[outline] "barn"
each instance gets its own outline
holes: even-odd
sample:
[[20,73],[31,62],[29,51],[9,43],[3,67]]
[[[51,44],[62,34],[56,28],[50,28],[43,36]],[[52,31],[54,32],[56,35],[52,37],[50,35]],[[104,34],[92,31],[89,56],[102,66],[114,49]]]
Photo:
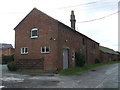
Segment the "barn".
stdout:
[[85,55],[86,59],[85,63],[88,64],[94,64],[96,59],[98,59],[100,58],[99,47],[99,43],[90,38],[85,35],[80,33],[81,32],[76,31],[75,25],[76,21],[75,18],[74,11],[71,11],[70,19],[71,25],[71,27],[70,27],[55,19],[49,16],[43,12],[37,9],[38,8],[33,8],[33,9],[18,25],[14,28],[15,32],[15,57],[14,55],[16,66],[20,69],[38,69],[36,70],[51,72],[69,68],[75,67],[75,52],[79,51]]

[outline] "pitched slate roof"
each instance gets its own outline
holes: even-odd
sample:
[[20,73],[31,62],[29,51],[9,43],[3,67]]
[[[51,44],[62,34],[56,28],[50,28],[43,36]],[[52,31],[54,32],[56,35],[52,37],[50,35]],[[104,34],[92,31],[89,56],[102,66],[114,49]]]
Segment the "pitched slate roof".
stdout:
[[2,49],[13,48],[12,44],[10,44],[0,43],[0,49]]
[[100,51],[105,52],[103,53],[115,54],[117,55],[118,53],[112,49],[106,47],[100,46],[99,47]]

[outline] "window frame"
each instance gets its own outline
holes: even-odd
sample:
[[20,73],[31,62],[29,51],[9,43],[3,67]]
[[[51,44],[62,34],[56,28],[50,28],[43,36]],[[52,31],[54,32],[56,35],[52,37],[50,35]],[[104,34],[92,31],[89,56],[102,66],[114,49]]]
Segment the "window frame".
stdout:
[[[31,29],[31,38],[38,38],[38,30],[40,29],[36,28],[32,28],[34,29]],[[37,35],[35,36],[33,36],[33,31],[37,31]]]
[[[46,46],[42,46],[41,49],[41,53],[50,53],[50,47]],[[49,50],[47,52],[47,47]],[[42,51],[44,48],[44,52]]]
[[[28,47],[21,47],[20,52],[22,54],[28,54]],[[27,48],[27,53],[26,51]]]

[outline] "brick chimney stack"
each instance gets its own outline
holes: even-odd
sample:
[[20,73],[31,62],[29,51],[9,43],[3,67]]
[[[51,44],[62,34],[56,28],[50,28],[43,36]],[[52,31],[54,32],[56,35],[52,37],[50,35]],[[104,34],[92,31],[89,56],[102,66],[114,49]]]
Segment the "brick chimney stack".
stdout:
[[71,16],[70,22],[71,20],[71,29],[72,27],[75,31],[75,21],[76,23],[74,12],[72,9],[71,13],[70,18]]

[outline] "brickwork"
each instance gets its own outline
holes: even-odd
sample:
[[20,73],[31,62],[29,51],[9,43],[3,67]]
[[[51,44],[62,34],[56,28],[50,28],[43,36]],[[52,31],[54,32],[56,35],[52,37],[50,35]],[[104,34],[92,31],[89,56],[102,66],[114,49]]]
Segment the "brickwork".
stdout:
[[1,49],[0,52],[0,56],[5,55],[3,56],[7,56],[13,54],[15,49],[13,48],[8,48],[4,49]]
[[[72,57],[71,59],[72,55],[72,51],[80,51],[85,55],[87,59],[86,64],[94,64],[96,58],[99,58],[99,43],[96,42],[81,34],[71,29],[70,27],[66,26],[63,24],[59,22],[59,27],[58,31],[59,33],[58,37],[59,43],[58,41],[59,45],[58,43],[59,51],[60,59],[59,57],[60,61],[59,59],[60,63],[59,61],[60,65],[59,63],[60,66],[58,67],[62,68],[62,62],[63,64],[62,60],[63,62],[62,58],[63,60],[62,52],[62,48],[65,47],[69,48],[69,67],[70,67],[74,66],[72,64]],[[84,46],[83,44],[83,37],[85,41],[85,42]],[[94,46],[95,43],[95,48]]]
[[119,60],[119,58],[118,58],[120,55],[111,54],[109,53],[105,53],[100,51],[100,56],[101,62],[106,62]]
[[[57,42],[53,40],[50,39],[53,38],[57,39],[57,21],[51,18],[45,14],[41,12],[36,9],[33,9],[32,13],[28,14],[28,16],[24,19],[23,19],[22,23],[19,24],[15,29],[15,48],[16,46],[15,53],[15,61],[17,64],[17,66],[20,62],[20,59],[22,63],[23,61],[23,64],[20,64],[19,67],[20,68],[22,67],[24,63],[23,60],[27,60],[29,63],[29,60],[33,59],[37,59],[44,58],[44,70],[47,71],[51,71],[51,70],[53,71],[57,69],[56,67],[57,57]],[[33,29],[35,27],[39,29],[38,35],[39,33],[39,37],[35,39],[31,39],[30,37],[30,33],[31,29]],[[41,47],[44,46],[49,46],[50,48],[50,53],[46,54],[41,54]],[[28,47],[28,54],[24,55],[23,56],[20,52],[20,48],[23,47]],[[37,62],[35,61],[33,60],[33,62]],[[33,64],[32,61],[31,64]],[[40,63],[35,63],[38,64]],[[36,66],[35,64],[34,66]]]
[[[107,55],[105,58],[105,55],[99,52],[99,43],[76,31],[60,22],[52,18],[40,11],[35,8],[15,27],[15,63],[16,63],[18,68],[24,69],[29,68],[27,69],[33,68],[45,71],[51,71],[62,70],[63,68],[63,49],[66,48],[67,48],[68,52],[68,68],[74,67],[75,66],[72,60],[72,53],[77,51],[81,51],[86,57],[86,64],[93,64],[95,63],[95,59],[98,59],[103,58],[103,61],[108,60]],[[29,36],[31,36],[31,29],[34,29],[32,28],[37,28],[39,29],[38,34],[39,35],[38,38],[33,39]],[[41,53],[41,47],[44,47],[42,46],[46,46],[50,47],[50,52],[48,53]],[[20,51],[21,47],[28,47],[28,54],[21,54]]]
[[[44,69],[44,62],[43,62],[44,60],[43,58],[39,58],[39,59],[19,59],[17,64],[16,64],[17,65],[17,68],[21,67],[20,69],[40,69],[40,70],[43,70]],[[32,63],[32,64],[31,63]],[[22,66],[22,67],[21,66]]]

